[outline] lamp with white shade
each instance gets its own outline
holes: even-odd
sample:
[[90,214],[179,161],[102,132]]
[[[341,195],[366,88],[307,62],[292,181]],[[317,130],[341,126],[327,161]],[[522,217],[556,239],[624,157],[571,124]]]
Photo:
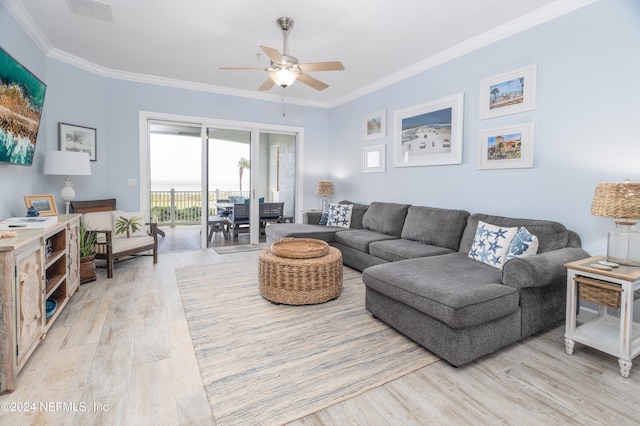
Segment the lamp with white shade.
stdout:
[[48,151],[45,156],[44,168],[43,173],[46,175],[62,175],[66,176],[64,184],[60,194],[62,200],[65,201],[66,209],[66,214],[69,214],[69,210],[70,202],[75,199],[76,194],[69,176],[84,175],[91,175],[90,158],[88,154],[83,152],[65,151]]

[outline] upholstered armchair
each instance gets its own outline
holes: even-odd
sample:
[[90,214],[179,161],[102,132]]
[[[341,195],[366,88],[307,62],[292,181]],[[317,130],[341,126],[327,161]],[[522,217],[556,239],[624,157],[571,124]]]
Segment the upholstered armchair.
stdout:
[[89,233],[94,231],[97,235],[97,241],[95,245],[96,259],[102,259],[106,261],[107,275],[109,279],[113,277],[113,266],[116,261],[136,256],[153,256],[153,263],[157,264],[158,243],[157,238],[158,233],[157,224],[146,221],[145,214],[141,212],[124,212],[115,208],[115,198],[105,200],[81,201],[73,201],[71,205],[74,213],[82,213],[81,221]]

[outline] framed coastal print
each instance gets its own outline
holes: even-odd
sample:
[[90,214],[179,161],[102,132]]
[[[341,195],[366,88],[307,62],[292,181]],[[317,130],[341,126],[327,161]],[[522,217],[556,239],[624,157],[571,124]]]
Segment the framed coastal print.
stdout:
[[54,198],[52,194],[44,194],[40,195],[25,195],[24,198],[26,208],[34,207],[38,212],[40,216],[53,216],[58,215],[57,207]]
[[363,148],[363,173],[382,172],[386,172],[386,162],[385,149],[386,145],[382,144]]
[[62,151],[67,151],[84,152],[88,153],[91,161],[96,161],[96,154],[97,134],[96,130],[97,129],[63,123],[59,123],[59,149]]
[[0,151],[0,162],[4,162],[27,166],[32,166],[47,87],[43,82],[0,47],[0,100]]
[[462,163],[463,125],[463,106],[464,94],[462,92],[412,107],[396,111],[394,115],[394,140],[393,149],[394,167],[426,166]]
[[386,109],[378,112],[367,115],[364,120],[363,133],[363,138],[365,141],[383,138],[386,136]]
[[536,82],[537,66],[535,64],[512,71],[481,81],[480,94],[480,119],[486,119],[535,109],[536,99]]
[[533,168],[534,152],[534,127],[533,123],[480,131],[480,148],[479,169]]

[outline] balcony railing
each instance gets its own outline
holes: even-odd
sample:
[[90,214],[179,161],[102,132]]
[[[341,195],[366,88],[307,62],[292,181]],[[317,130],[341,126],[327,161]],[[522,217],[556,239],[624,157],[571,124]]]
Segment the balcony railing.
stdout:
[[[201,191],[178,191],[172,189],[168,191],[151,191],[150,198],[151,218],[161,226],[192,225],[201,223]],[[208,214],[212,215],[216,214],[215,203],[228,200],[230,196],[240,196],[249,197],[249,191],[226,191],[217,190],[209,192],[208,200]]]

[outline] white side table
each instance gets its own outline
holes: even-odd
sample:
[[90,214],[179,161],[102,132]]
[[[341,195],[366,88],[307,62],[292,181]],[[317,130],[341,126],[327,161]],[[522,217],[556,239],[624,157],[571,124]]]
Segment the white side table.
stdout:
[[[640,353],[640,324],[633,322],[633,311],[634,293],[640,293],[640,267],[620,266],[609,271],[602,270],[589,266],[602,260],[606,260],[606,256],[597,256],[565,264],[567,271],[567,307],[566,314],[565,347],[567,354],[573,354],[575,341],[614,356],[618,358],[621,375],[625,377],[629,377],[633,359]],[[620,299],[616,311],[619,315],[612,315],[611,309],[604,305],[598,304],[598,314],[595,318],[577,326],[576,321],[578,301],[580,297],[578,289],[579,285],[594,286],[603,286],[609,288],[608,292],[620,292]]]

